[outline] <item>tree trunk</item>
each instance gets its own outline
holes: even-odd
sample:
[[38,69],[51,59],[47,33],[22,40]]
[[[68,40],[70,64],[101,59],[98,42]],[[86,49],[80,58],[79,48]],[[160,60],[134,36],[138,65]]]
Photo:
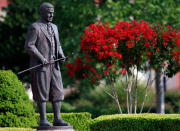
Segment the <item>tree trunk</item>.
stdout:
[[115,101],[118,107],[120,114],[122,114],[122,111],[119,101],[117,94],[117,91],[116,93],[114,86],[114,82],[113,84],[111,80],[111,87],[114,98]]
[[137,101],[138,89],[137,91],[138,85],[137,86],[138,82],[138,68],[137,71],[135,84],[135,96],[134,100],[135,98],[134,103],[134,112],[136,115],[137,111]]
[[164,90],[162,85],[161,84],[161,77],[160,72],[156,72],[156,80],[155,78],[156,82],[155,80],[156,92],[156,109],[157,113],[159,113],[164,114],[165,112],[164,97]]

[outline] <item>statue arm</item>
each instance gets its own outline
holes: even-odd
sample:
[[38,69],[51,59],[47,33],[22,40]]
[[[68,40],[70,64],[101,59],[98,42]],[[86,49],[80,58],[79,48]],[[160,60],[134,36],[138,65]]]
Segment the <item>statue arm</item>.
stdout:
[[30,56],[34,57],[36,59],[42,63],[43,63],[45,59],[42,55],[38,50],[39,49],[37,49],[35,44],[36,44],[38,32],[36,28],[35,27],[31,25],[28,30],[27,37],[25,44],[25,48]]
[[65,57],[62,49],[60,45],[58,47],[58,56],[62,57],[63,59]]
[[58,43],[57,41],[58,47],[58,57],[65,58],[65,56],[62,49],[59,39],[59,35],[58,30],[56,25],[56,27],[58,35]]

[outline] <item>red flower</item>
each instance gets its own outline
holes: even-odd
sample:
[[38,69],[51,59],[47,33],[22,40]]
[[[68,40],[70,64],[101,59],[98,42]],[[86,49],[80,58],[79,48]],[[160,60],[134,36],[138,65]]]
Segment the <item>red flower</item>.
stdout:
[[132,48],[132,45],[131,44],[127,44],[128,49],[129,48]]
[[147,41],[145,45],[145,46],[147,49],[150,45],[151,44]]
[[[82,52],[84,54],[85,58],[88,63],[85,63],[82,59],[78,58],[75,60],[75,64],[67,66],[69,70],[67,72],[72,76],[77,76],[79,75],[85,77],[90,77],[95,80],[95,76],[97,80],[102,75],[97,73],[96,66],[91,67],[96,62],[104,69],[108,69],[103,71],[105,76],[110,70],[111,73],[116,72],[120,69],[120,74],[125,74],[126,70],[128,71],[131,67],[135,66],[144,66],[147,61],[151,68],[155,68],[158,70],[163,67],[157,62],[157,58],[162,61],[167,61],[173,57],[178,62],[180,62],[180,52],[178,47],[180,44],[180,35],[170,27],[166,28],[163,26],[156,26],[153,28],[150,27],[148,23],[142,20],[138,22],[134,20],[130,22],[121,22],[117,21],[117,23],[112,28],[107,24],[103,24],[102,22],[98,22],[98,24],[92,24],[85,28],[83,37],[81,36],[80,44]],[[113,65],[116,68],[112,68]]]
[[149,55],[151,55],[151,52],[147,51],[145,52]]
[[166,66],[168,64],[165,62],[163,62],[163,65]]
[[155,50],[158,52],[160,52],[160,49],[158,48]]
[[126,68],[124,68],[120,70],[120,74],[124,75],[126,70],[124,69]]
[[165,46],[169,45],[165,42],[163,42],[163,45]]
[[68,73],[71,78],[74,76],[74,68],[73,64],[69,63],[66,63],[65,65],[68,70],[67,71],[67,75]]
[[85,56],[85,57],[90,63],[92,60],[89,56]]
[[103,71],[104,75],[107,75],[108,71],[106,70]]

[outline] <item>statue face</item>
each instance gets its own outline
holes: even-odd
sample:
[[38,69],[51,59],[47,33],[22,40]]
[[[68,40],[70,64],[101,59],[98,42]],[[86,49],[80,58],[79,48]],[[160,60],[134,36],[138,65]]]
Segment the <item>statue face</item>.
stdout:
[[42,18],[47,22],[52,22],[54,14],[54,8],[46,8],[46,9],[43,13],[43,14]]

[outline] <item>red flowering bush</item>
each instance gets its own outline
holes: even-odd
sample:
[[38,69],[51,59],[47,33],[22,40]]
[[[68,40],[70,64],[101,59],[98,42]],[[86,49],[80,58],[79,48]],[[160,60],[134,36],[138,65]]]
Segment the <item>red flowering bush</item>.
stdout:
[[153,28],[154,31],[156,36],[155,39],[151,45],[146,49],[147,55],[148,55],[147,60],[149,63],[150,67],[156,70],[161,72],[164,68],[164,72],[163,73],[170,77],[177,73],[179,70],[179,66],[180,60],[178,60],[179,54],[179,41],[180,36],[178,32],[174,30],[170,27],[166,27],[157,23]]
[[[67,73],[72,77],[74,76],[78,79],[85,78],[92,78],[93,82],[101,77],[109,81],[112,90],[112,94],[105,92],[113,98],[118,106],[120,113],[122,113],[119,101],[117,97],[117,94],[114,88],[114,83],[118,75],[126,75],[126,79],[127,103],[128,103],[127,108],[128,113],[132,113],[132,87],[137,91],[137,76],[139,76],[134,73],[141,70],[154,69],[169,76],[173,75],[179,71],[180,55],[179,44],[180,46],[180,36],[177,31],[173,30],[171,27],[167,27],[157,24],[151,28],[147,22],[142,20],[139,22],[134,21],[128,22],[121,22],[117,21],[116,25],[111,29],[108,24],[104,24],[100,22],[97,24],[91,24],[84,30],[84,34],[81,38],[80,44],[82,52],[85,56],[83,59],[77,58],[74,65],[70,63],[67,63],[66,66],[68,69]],[[134,102],[135,101],[135,111],[136,113],[137,101],[137,93]],[[144,105],[144,101],[142,104],[141,111]],[[149,81],[147,81],[147,85],[149,86]],[[136,81],[134,84],[134,79]]]
[[[130,22],[121,22],[117,21],[117,24],[112,28],[109,27],[108,24],[104,24],[100,22],[97,24],[92,24],[87,27],[84,31],[84,36],[81,37],[80,45],[82,51],[85,55],[86,61],[82,61],[78,57],[75,62],[75,65],[68,63],[67,62],[66,66],[69,70],[67,72],[72,78],[76,73],[77,78],[83,78],[88,77],[91,71],[96,77],[104,76],[115,73],[115,76],[121,74],[125,74],[125,71],[130,72],[130,69],[135,66],[140,70],[144,70],[147,62],[149,63],[150,67],[156,69],[160,70],[164,67],[165,63],[169,65],[166,72],[168,75],[172,75],[172,63],[174,68],[180,61],[180,51],[176,49],[178,45],[179,47],[180,42],[178,33],[169,27],[162,26],[157,23],[152,29],[147,22],[142,20],[139,22],[134,21]],[[101,71],[98,70],[95,66],[91,67],[87,62],[99,64]],[[103,75],[98,75],[101,73]]]
[[121,53],[118,53],[116,50],[118,42],[113,36],[113,31],[115,30],[111,29],[107,24],[104,24],[100,23],[96,25],[92,24],[86,29],[85,29],[84,33],[84,37],[81,37],[81,43],[80,41],[82,51],[87,55],[88,55],[95,59],[99,61],[101,61],[105,62],[109,60],[112,61],[112,59],[116,58],[121,59],[122,57]]
[[100,72],[101,72],[102,75],[106,75],[111,69],[115,74],[116,70],[114,69],[112,69],[114,63],[116,59],[122,60],[122,54],[117,52],[117,47],[118,43],[117,39],[114,38],[113,34],[114,30],[109,27],[108,24],[98,23],[97,25],[93,24],[92,24],[87,28],[84,31],[84,37],[81,37],[81,39],[80,43],[82,51],[85,55],[94,60],[93,62],[101,64],[101,71],[97,71]]
[[120,22],[118,21],[116,25],[113,27],[114,31],[114,34],[113,34],[116,40],[118,40],[118,45],[117,52],[121,52],[123,59],[119,62],[121,67],[123,67],[127,69],[128,70],[135,65],[140,68],[146,61],[145,56],[145,51],[148,47],[153,40],[154,42],[155,36],[155,35],[154,31],[150,27],[147,22],[143,21],[140,21],[138,24],[136,21],[128,22]]
[[[77,57],[74,64],[70,63],[66,63],[65,65],[67,69],[67,73],[71,78],[75,77],[78,80],[83,79],[89,77],[91,77],[93,82],[95,82],[96,78],[101,77],[101,74],[98,74],[96,71],[96,69],[82,59],[78,57]],[[88,61],[92,61],[91,60],[89,57],[85,56],[85,57]]]

